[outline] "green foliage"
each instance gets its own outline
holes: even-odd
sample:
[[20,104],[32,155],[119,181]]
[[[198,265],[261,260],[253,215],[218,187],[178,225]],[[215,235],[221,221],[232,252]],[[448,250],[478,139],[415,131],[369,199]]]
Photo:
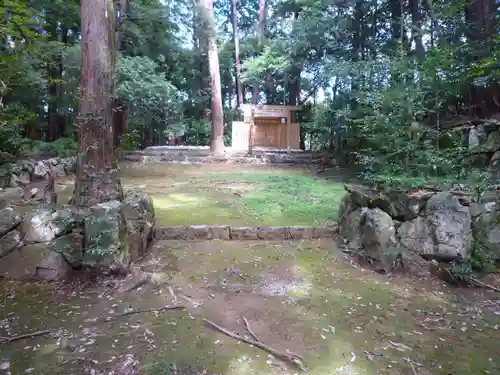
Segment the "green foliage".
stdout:
[[38,140],[34,140],[24,139],[23,146],[23,151],[26,153],[53,153],[60,157],[77,156],[77,144],[75,140],[71,138],[60,138],[55,141],[49,142]]
[[121,146],[123,150],[127,151],[131,151],[136,150],[140,148],[140,136],[139,132],[135,129],[134,129],[129,132],[123,135],[121,139]]
[[164,139],[164,135],[161,129],[165,130],[174,123],[179,122],[182,115],[182,101],[183,97],[180,91],[167,80],[164,74],[160,73],[158,64],[147,57],[121,57],[118,62],[119,83],[117,89],[117,95],[123,102],[127,109],[127,115],[129,122],[129,130],[134,131],[142,138],[149,134],[151,130],[155,129],[157,136]]
[[450,266],[444,269],[449,273],[451,277],[456,283],[461,284],[468,284],[473,274],[473,269],[471,263],[468,262],[464,263],[453,262]]

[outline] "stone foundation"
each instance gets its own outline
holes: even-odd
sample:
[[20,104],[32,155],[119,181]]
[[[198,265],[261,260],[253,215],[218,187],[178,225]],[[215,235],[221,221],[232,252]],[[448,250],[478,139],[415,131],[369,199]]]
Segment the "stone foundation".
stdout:
[[207,225],[173,226],[169,227],[157,228],[155,236],[156,240],[210,240],[214,239],[227,240],[291,240],[306,239],[335,238],[337,234],[337,224],[331,226],[325,227],[290,226],[284,227],[268,227],[264,226],[256,227],[239,226]]
[[123,152],[122,156],[123,160],[128,161],[144,163],[162,163],[192,165],[209,164],[243,164],[266,165],[270,164],[277,165],[303,165],[320,164],[323,166],[336,166],[336,161],[332,156],[316,152],[307,152],[294,150],[289,152],[285,150],[254,150],[251,155],[244,152],[235,152],[228,148],[224,156],[220,157],[211,156],[209,147],[197,147],[161,146],[147,148],[142,151],[135,151]]
[[59,177],[73,174],[76,170],[77,157],[71,157],[63,158],[55,157],[43,160],[21,160],[14,163],[4,164],[0,166],[0,188],[15,187],[22,187],[34,182],[47,179],[49,170],[55,172]]

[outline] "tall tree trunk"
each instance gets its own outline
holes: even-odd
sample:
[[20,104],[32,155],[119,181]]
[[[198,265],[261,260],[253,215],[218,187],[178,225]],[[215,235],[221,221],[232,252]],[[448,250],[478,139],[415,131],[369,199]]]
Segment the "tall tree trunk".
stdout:
[[221,82],[219,62],[216,40],[216,31],[213,8],[213,0],[201,0],[202,15],[204,22],[204,26],[203,30],[207,40],[208,50],[208,59],[211,82],[211,131],[211,152],[215,155],[223,155],[225,151],[224,136],[222,97]]
[[231,0],[231,17],[233,38],[235,59],[235,79],[236,87],[237,105],[238,109],[244,102],[243,92],[241,80],[241,64],[239,46],[238,26],[237,17],[237,0]]
[[[493,44],[492,39],[496,33],[497,23],[496,15],[497,11],[496,0],[469,0],[466,10],[466,20],[470,27],[466,34],[474,49],[473,60],[476,61],[490,57]],[[493,112],[497,112],[499,108],[498,104],[500,95],[500,86],[497,84],[493,84],[488,87],[484,87],[476,86],[471,84],[469,96],[469,106],[475,108],[475,115],[483,117],[487,116]]]
[[[253,146],[255,126],[254,119],[255,108],[258,103],[259,97],[259,85],[257,84],[253,86],[252,93],[251,112],[250,119],[250,123],[248,145],[248,153],[252,154],[253,150]],[[259,0],[259,20],[258,24],[259,36],[259,40],[260,48],[263,48],[265,33],[266,9],[266,0]]]
[[[61,69],[62,61],[62,56],[60,52],[53,56],[53,60],[50,62],[48,70],[48,80],[49,78],[48,87],[48,118],[47,137],[49,141],[54,141],[60,137],[60,116],[58,111],[60,103],[62,89],[61,88],[62,73]],[[58,30],[58,22],[54,20],[50,33],[52,38],[62,43],[62,30]]]
[[113,154],[112,127],[113,123],[112,98],[114,89],[115,35],[115,14],[113,0],[81,0],[81,15],[82,55],[80,84],[81,90],[78,130],[78,149],[79,153],[73,202],[77,206],[89,207],[106,201],[123,199],[123,192],[120,181],[116,174],[116,160]]
[[418,61],[423,61],[425,57],[425,50],[423,42],[422,35],[423,14],[421,9],[419,7],[421,3],[417,0],[409,0],[409,6],[411,14],[412,26],[412,37],[415,44],[415,50]]

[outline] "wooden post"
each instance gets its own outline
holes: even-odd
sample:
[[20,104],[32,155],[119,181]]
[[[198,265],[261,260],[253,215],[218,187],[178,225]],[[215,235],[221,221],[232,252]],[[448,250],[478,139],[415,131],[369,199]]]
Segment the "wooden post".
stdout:
[[291,152],[290,139],[290,132],[291,118],[290,111],[288,111],[287,114],[286,119],[287,117],[286,130],[287,148],[287,152],[289,153]]

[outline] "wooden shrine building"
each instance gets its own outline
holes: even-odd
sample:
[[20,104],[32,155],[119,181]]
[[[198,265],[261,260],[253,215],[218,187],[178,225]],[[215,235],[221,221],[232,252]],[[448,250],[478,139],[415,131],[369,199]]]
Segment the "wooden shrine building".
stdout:
[[252,149],[277,150],[299,150],[300,146],[300,126],[298,122],[297,112],[301,108],[297,106],[271,105],[256,105],[254,111],[254,117],[253,136],[249,137],[252,107],[251,104],[243,104],[241,107],[243,121],[236,121],[232,123],[232,149],[238,151],[247,151],[249,148],[249,141],[252,141]]

